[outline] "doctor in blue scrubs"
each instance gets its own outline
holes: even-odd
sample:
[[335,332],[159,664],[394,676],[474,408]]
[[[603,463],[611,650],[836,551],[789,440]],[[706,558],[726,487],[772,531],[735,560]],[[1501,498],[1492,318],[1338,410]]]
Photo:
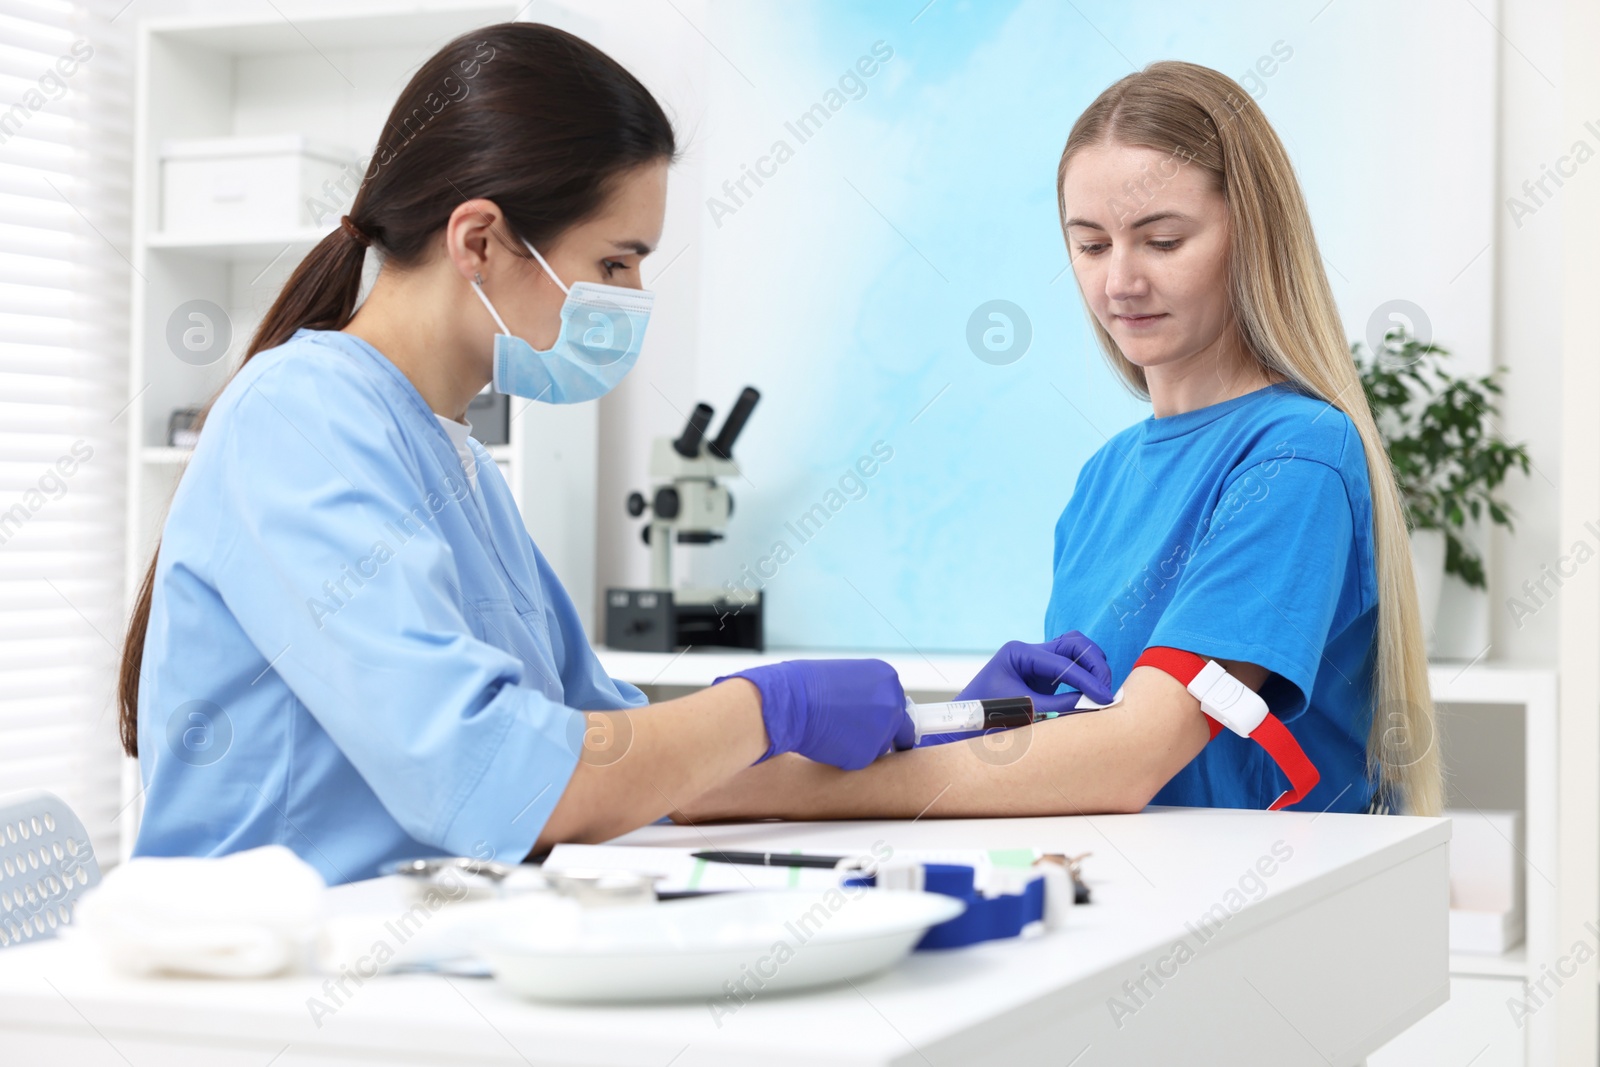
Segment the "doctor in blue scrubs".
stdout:
[[[1443,793],[1424,649],[1400,494],[1350,356],[1291,159],[1258,105],[1238,83],[1213,69],[1163,61],[1119,80],[1095,100],[1073,125],[1055,175],[1062,227],[1079,292],[1108,363],[1130,390],[1151,403],[1151,416],[1113,434],[1081,467],[1057,525],[1045,634],[1079,631],[1097,643],[1123,696],[1114,707],[1064,717],[989,737],[936,736],[852,774],[787,758],[749,769],[690,804],[681,815],[694,820],[744,815],[804,819],[1016,816],[1138,811],[1149,804],[1437,815]],[[1183,669],[1205,661],[1260,699],[1265,730],[1216,729]],[[1020,690],[996,665],[1017,654],[1013,643],[968,685],[963,697],[1005,696]],[[1061,484],[1055,456],[1044,456],[1025,479],[1030,489]],[[1292,743],[1316,769],[1294,789]],[[1083,417],[1103,433],[1090,405],[1074,399],[1062,418]]]
[[[395,858],[447,853],[515,862],[563,841],[600,841],[655,821],[749,765],[788,752],[839,768],[859,768],[912,739],[896,672],[879,660],[801,661],[751,668],[687,697],[648,708],[639,689],[607,677],[584,636],[571,600],[527,533],[503,479],[463,419],[484,384],[538,403],[592,402],[616,384],[637,359],[653,300],[640,286],[640,263],[658,243],[675,138],[661,107],[630,73],[582,40],[544,25],[502,24],[462,36],[421,67],[398,100],[347,216],[300,264],[259,327],[242,366],[214,401],[176,493],[126,638],[120,692],[122,744],[140,759],[145,806],[134,854],[211,856],[275,842],[293,848],[332,884],[370,876]],[[368,298],[356,307],[364,257],[371,248],[382,266]],[[534,496],[530,509],[563,506]]]

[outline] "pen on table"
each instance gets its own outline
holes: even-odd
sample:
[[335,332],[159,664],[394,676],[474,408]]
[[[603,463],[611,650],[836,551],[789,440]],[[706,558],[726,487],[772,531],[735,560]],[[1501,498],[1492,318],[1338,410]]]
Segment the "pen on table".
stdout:
[[[833,868],[848,857],[793,853],[725,851],[704,851],[691,854],[693,859],[710,862],[783,867]],[[1078,862],[1087,855],[1069,858],[1059,854],[1047,854],[1048,859],[1068,868],[1074,890],[1075,903],[1086,904],[1092,900],[1089,889],[1082,880],[1076,868]]]
[[789,867],[833,868],[849,857],[794,853],[727,851],[704,851],[692,853],[692,859],[731,864]]

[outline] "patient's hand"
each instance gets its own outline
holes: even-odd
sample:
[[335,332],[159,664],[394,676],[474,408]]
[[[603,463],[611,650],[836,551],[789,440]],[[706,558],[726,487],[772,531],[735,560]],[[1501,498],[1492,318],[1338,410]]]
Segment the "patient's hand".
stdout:
[[[1088,694],[1096,703],[1107,704],[1114,699],[1111,672],[1101,648],[1081,633],[1073,631],[1038,645],[1013,640],[1004,644],[957,696],[958,701],[1029,695],[1040,712],[1068,712],[1076,709],[1079,693]],[[1063,683],[1070,688],[1068,693],[1058,695],[1057,690]],[[940,735],[949,739],[960,735]]]

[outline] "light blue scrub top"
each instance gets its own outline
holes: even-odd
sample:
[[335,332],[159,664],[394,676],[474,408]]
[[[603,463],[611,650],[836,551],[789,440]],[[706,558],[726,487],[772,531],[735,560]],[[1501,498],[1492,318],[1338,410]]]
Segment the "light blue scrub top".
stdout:
[[346,333],[301,329],[287,343],[253,357],[227,385],[210,415],[173,499],[158,558],[139,690],[138,737],[145,806],[134,855],[214,856],[271,843],[289,846],[333,884],[373,876],[386,860],[449,853],[517,862],[529,852],[574,771],[585,725],[577,711],[640,707],[646,700],[636,687],[607,677],[589,645],[571,600],[529,536],[498,468],[476,441],[477,487],[470,486],[448,434],[408,379],[373,347]]
[[[1054,583],[1046,617],[1047,638],[1077,628],[1100,645],[1119,685],[1145,647],[1161,645],[1258,665],[1272,672],[1260,693],[1320,771],[1320,782],[1294,810],[1362,811],[1375,792],[1364,761],[1371,716],[1377,594],[1370,486],[1362,443],[1350,418],[1329,405],[1282,383],[1194,411],[1145,420],[1112,437],[1084,466],[1055,533]],[[1288,783],[1260,744],[1224,730],[1154,796],[1156,804],[1266,809]]]

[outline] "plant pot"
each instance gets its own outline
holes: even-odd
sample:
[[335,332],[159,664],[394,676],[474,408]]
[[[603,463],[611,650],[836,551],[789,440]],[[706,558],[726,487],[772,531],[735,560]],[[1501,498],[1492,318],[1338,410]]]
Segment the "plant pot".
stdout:
[[1414,578],[1420,611],[1420,618],[1431,655],[1435,643],[1436,621],[1445,572],[1446,540],[1444,531],[1436,529],[1416,529],[1411,532],[1410,539]]

